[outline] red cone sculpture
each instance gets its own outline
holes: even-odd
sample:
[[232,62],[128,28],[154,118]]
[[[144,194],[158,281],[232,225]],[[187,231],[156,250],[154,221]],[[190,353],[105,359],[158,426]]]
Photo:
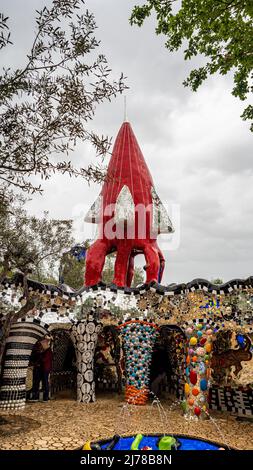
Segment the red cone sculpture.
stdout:
[[134,256],[141,253],[146,257],[146,282],[161,281],[164,265],[164,258],[157,244],[156,239],[158,234],[172,232],[172,225],[165,209],[155,191],[153,181],[135,136],[129,123],[123,122],[116,139],[108,169],[107,176],[100,194],[86,216],[85,221],[98,224],[98,238],[88,250],[86,264],[85,285],[89,286],[97,284],[101,278],[106,255],[116,251],[115,269],[113,282],[118,286],[131,286],[134,270]]

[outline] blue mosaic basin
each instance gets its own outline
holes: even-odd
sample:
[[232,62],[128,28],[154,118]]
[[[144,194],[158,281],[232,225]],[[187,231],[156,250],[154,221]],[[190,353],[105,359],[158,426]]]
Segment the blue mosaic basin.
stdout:
[[[174,434],[175,439],[176,437],[179,444],[178,450],[196,450],[200,451],[207,450],[219,450],[221,447],[227,451],[227,447],[224,445],[216,443],[206,440],[197,438],[193,438]],[[143,435],[143,438],[141,442],[140,449],[147,446],[154,450],[159,451],[157,444],[161,435]],[[120,437],[119,441],[115,445],[112,450],[130,450],[133,442],[136,436],[127,436],[125,437]],[[111,441],[109,440],[104,440],[97,443],[100,444],[102,450],[107,448]]]

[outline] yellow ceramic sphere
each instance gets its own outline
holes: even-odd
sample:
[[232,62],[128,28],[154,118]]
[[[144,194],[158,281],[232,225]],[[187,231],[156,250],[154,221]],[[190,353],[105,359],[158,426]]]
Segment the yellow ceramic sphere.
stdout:
[[185,390],[185,394],[188,395],[189,395],[190,391],[190,387],[188,383],[185,383],[184,390]]
[[197,338],[195,337],[191,337],[190,340],[190,345],[194,345],[193,346],[197,344]]

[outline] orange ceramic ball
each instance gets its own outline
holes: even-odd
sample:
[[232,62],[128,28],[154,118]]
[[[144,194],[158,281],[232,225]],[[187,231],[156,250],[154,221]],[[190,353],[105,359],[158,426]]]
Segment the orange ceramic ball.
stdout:
[[194,388],[192,389],[192,393],[194,396],[198,396],[199,392],[199,389],[198,388]]
[[212,347],[211,343],[207,343],[205,346],[206,352],[209,353],[211,352],[212,348]]
[[193,406],[194,404],[194,399],[190,398],[188,401],[189,406]]
[[189,364],[191,359],[189,355],[186,357],[186,363]]
[[193,356],[192,358],[192,362],[196,362],[198,360],[197,356]]

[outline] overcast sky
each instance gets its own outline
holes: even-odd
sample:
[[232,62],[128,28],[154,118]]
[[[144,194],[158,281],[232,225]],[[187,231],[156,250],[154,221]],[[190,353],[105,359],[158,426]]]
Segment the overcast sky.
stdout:
[[[182,52],[171,54],[164,48],[163,37],[155,37],[153,20],[148,20],[141,29],[129,25],[130,12],[137,0],[86,0],[86,7],[95,14],[97,25],[97,38],[101,40],[100,50],[105,54],[116,79],[122,71],[127,77],[127,83],[130,89],[127,93],[128,116],[153,178],[157,192],[164,203],[169,204],[176,231],[168,247],[164,240],[161,244],[166,258],[164,283],[189,281],[197,277],[209,279],[220,277],[225,281],[236,277],[243,278],[253,274],[253,255],[252,244],[253,222],[253,206],[252,135],[248,129],[249,125],[241,120],[240,115],[245,105],[231,95],[232,83],[231,76],[221,77],[215,76],[208,80],[196,94],[183,87],[182,82],[191,68],[191,64],[184,62]],[[43,210],[48,210],[53,218],[75,218],[76,237],[80,241],[92,236],[91,227],[82,221],[84,214],[99,193],[100,187],[94,184],[88,185],[86,181],[62,176],[55,176],[43,185],[44,191],[43,196],[33,196],[28,208],[34,215],[41,215]],[[9,47],[2,55],[5,65],[20,65],[34,35],[34,10],[50,4],[50,0],[1,0],[2,13],[9,15],[15,47]],[[123,98],[119,97],[111,103],[101,104],[92,125],[93,130],[115,138],[123,119]],[[85,143],[78,146],[73,156],[77,164],[88,165],[94,158],[94,152]],[[177,215],[180,208],[180,221]]]

